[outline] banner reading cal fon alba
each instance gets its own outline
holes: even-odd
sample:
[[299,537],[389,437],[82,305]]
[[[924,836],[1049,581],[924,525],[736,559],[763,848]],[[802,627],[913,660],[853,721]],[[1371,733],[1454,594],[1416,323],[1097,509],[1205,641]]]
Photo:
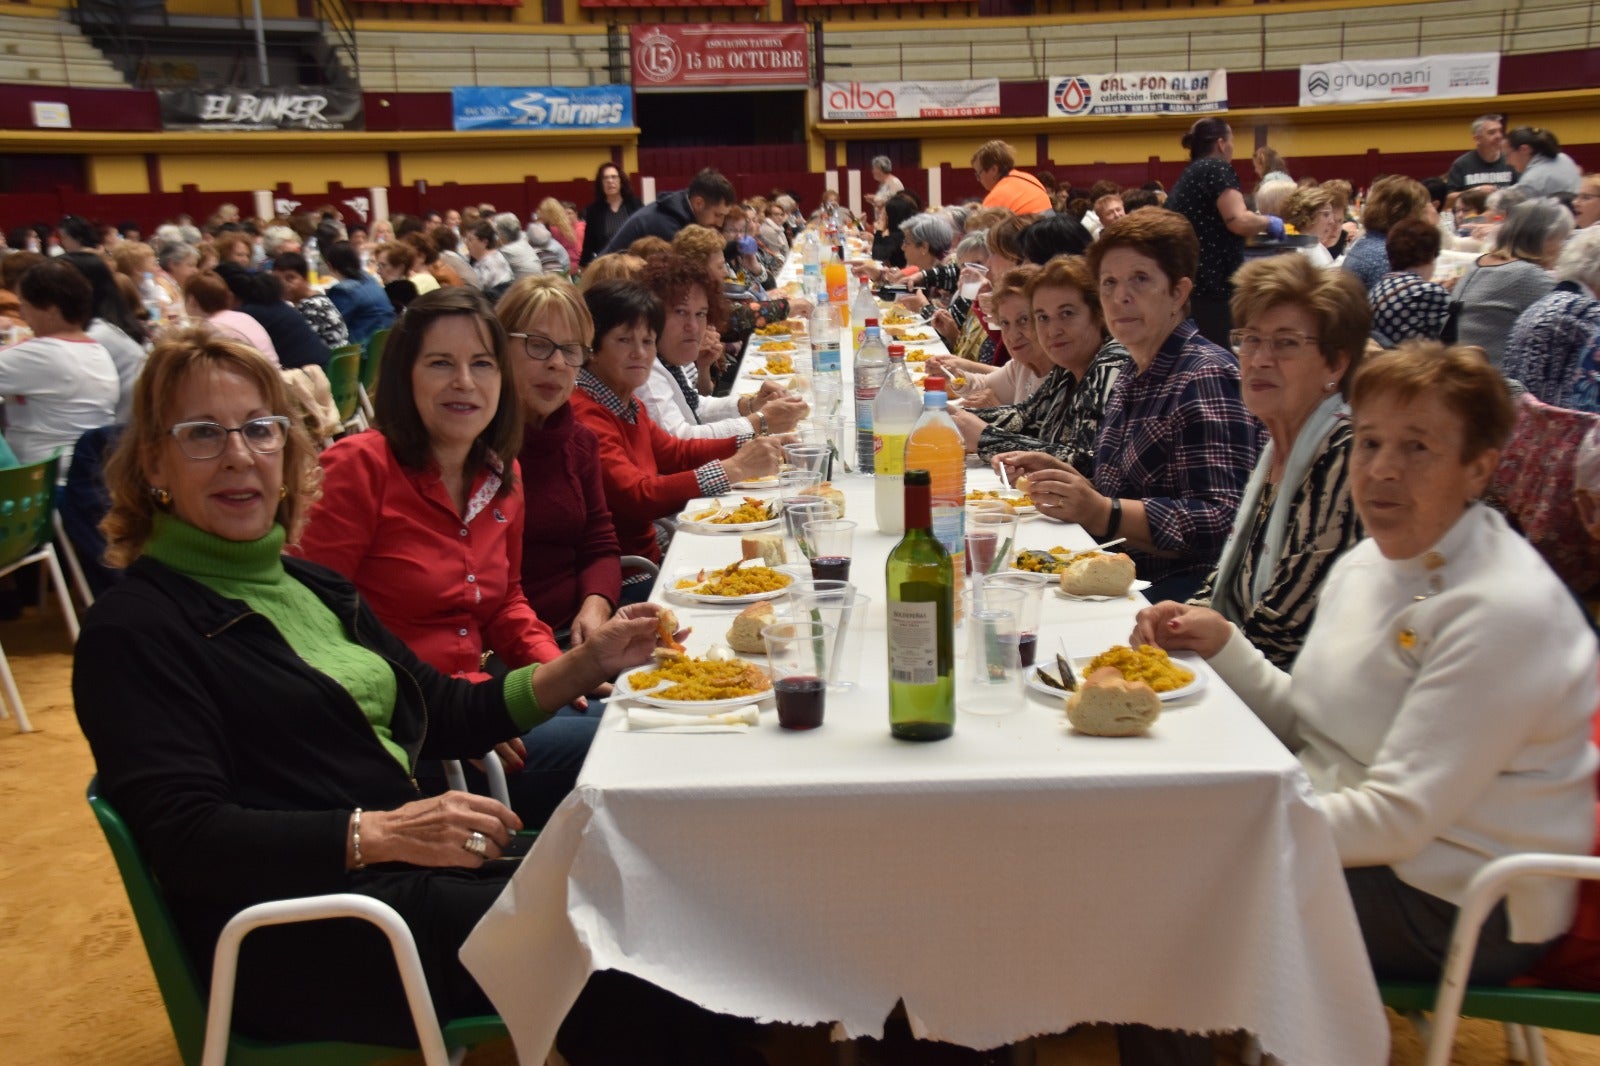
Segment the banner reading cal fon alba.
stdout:
[[807,29],[803,24],[747,24],[672,24],[634,25],[630,27],[633,80],[638,91],[708,87],[803,87],[809,84],[809,55]]
[[1429,56],[1405,59],[1339,62],[1300,66],[1300,106],[1373,101],[1460,97],[1491,97],[1498,94],[1499,53],[1474,53]]
[[822,88],[822,116],[824,120],[842,120],[977,117],[1000,115],[999,78],[955,81],[879,82],[824,82]]
[[1157,113],[1194,114],[1225,111],[1228,107],[1227,79],[1225,69],[1211,71],[1143,72],[1074,75],[1053,77],[1048,80],[1048,113],[1053,116],[1115,115]]
[[456,131],[491,130],[598,129],[632,127],[632,91],[625,84],[588,87],[456,87],[452,89],[453,124]]

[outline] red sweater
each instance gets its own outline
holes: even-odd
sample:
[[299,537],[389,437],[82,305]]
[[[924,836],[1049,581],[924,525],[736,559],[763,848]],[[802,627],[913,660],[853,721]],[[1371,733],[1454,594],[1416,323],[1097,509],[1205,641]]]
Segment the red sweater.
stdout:
[[632,424],[611,412],[580,389],[573,393],[570,403],[579,422],[588,427],[599,440],[601,474],[622,552],[660,561],[661,556],[651,524],[657,519],[674,515],[690,500],[701,495],[696,469],[709,461],[731,457],[739,447],[735,438],[681,440],[659,429],[640,404],[635,407],[636,421]]
[[510,493],[481,502],[488,475],[475,478],[469,497],[479,509],[465,520],[457,513],[434,467],[420,472],[402,468],[382,434],[373,430],[339,441],[320,456],[324,477],[322,498],[314,508],[295,553],[347,576],[385,625],[427,663],[444,674],[480,678],[481,652],[492,649],[510,668],[554,660],[561,654],[549,627],[536,616],[521,588],[524,502],[520,479]]
[[527,504],[522,543],[522,581],[525,594],[540,618],[556,629],[568,627],[586,596],[599,595],[615,605],[620,597],[620,550],[601,474],[599,444],[593,432],[577,422],[569,403],[549,417],[542,428],[527,428],[519,459]]

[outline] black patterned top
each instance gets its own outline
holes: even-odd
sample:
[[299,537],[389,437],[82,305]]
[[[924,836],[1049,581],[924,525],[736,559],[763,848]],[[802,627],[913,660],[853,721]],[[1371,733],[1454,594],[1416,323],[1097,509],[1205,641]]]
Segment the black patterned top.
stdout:
[[1073,466],[1087,478],[1093,475],[1095,443],[1106,401],[1130,357],[1124,347],[1114,340],[1106,342],[1095,356],[1080,383],[1070,371],[1060,367],[1053,368],[1033,394],[1021,403],[970,412],[989,423],[980,433],[977,453],[987,461],[1006,451],[1043,451]]
[[348,328],[342,316],[329,298],[323,294],[313,293],[302,300],[296,307],[312,329],[330,349],[342,347],[350,343]]

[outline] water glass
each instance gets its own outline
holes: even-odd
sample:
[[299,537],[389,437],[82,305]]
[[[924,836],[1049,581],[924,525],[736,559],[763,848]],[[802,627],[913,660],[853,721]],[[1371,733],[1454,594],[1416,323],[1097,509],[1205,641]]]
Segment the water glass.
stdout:
[[1011,570],[987,576],[983,582],[983,595],[986,600],[997,590],[1014,589],[1022,592],[1018,622],[1019,660],[1025,671],[1034,665],[1043,599],[1045,589],[1057,582],[1053,575]]
[[857,523],[840,518],[809,521],[804,528],[805,540],[801,545],[803,553],[809,544],[807,557],[810,561],[813,577],[817,579],[848,580],[853,554],[853,538]]
[[984,589],[979,597],[976,589],[965,593],[969,606],[964,623],[966,644],[958,670],[956,685],[956,707],[960,713],[985,716],[997,716],[1013,713],[1022,707],[1025,670],[1020,663],[1018,622],[1021,610],[1022,591],[1014,589]]
[[780,622],[764,628],[762,632],[775,694],[780,728],[792,730],[815,729],[823,723],[827,689],[828,655],[832,643],[833,627],[821,622]]
[[[828,670],[826,677],[830,688],[849,689],[859,684],[862,647],[865,642],[861,636],[871,599],[843,582],[820,582],[811,586],[798,588],[791,586],[788,596],[787,612],[790,620],[798,622],[820,622],[833,628],[828,653]],[[816,587],[822,585],[831,586],[837,584],[844,588]]]
[[821,474],[814,470],[795,469],[783,471],[779,474],[779,483],[780,497],[786,504],[790,499],[803,496],[814,496],[813,491],[821,482]]

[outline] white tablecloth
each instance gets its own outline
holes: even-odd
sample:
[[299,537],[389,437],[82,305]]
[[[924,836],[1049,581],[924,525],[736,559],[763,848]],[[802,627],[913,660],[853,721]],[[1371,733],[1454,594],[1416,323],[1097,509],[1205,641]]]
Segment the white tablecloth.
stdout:
[[[823,728],[805,733],[780,732],[769,709],[749,734],[661,735],[616,732],[619,708],[609,708],[580,779],[498,902],[464,946],[462,957],[506,1019],[524,1062],[539,1062],[591,970],[622,969],[714,1010],[799,1025],[837,1021],[839,1036],[877,1035],[896,1001],[903,999],[917,1034],[983,1049],[1083,1022],[1133,1022],[1194,1031],[1251,1030],[1285,1062],[1353,1066],[1387,1061],[1388,1030],[1329,835],[1299,765],[1214,675],[1201,694],[1169,706],[1147,738],[1099,740],[1070,733],[1056,701],[1030,695],[1017,715],[959,719],[952,739],[924,744],[893,741],[888,732],[882,563],[894,539],[874,532],[870,478],[844,479],[850,516],[860,521],[851,578],[874,599],[861,638],[863,684],[847,698],[831,692]],[[1075,604],[1048,593],[1038,649],[1046,661],[1062,638],[1073,654],[1092,653],[1126,638],[1139,601]],[[725,563],[738,557],[738,537],[678,534],[666,567]],[[723,637],[732,609],[679,607],[697,652]],[[1082,530],[1037,518],[1022,523],[1024,546],[1088,546]]]

